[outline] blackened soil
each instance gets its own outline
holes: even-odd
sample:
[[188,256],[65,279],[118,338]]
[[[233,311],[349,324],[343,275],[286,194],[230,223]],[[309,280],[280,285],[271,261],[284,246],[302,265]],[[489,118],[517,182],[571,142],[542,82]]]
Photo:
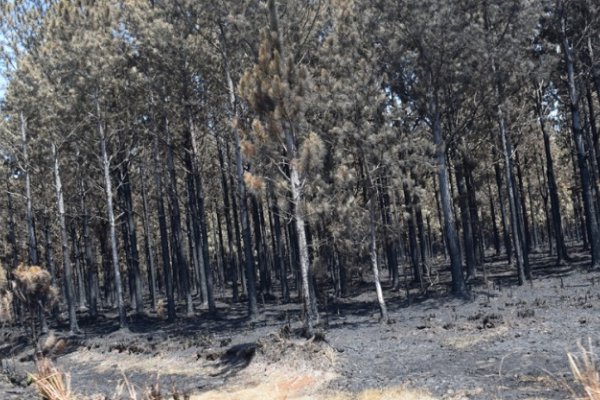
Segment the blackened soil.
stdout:
[[[472,300],[456,300],[447,294],[447,274],[436,274],[424,291],[417,287],[413,288],[408,302],[405,290],[393,291],[388,288],[385,293],[393,323],[380,324],[374,292],[368,282],[357,286],[353,297],[335,301],[330,300],[321,315],[325,337],[335,362],[327,364],[328,357],[315,357],[319,347],[306,346],[306,362],[313,362],[316,369],[330,369],[338,376],[327,384],[330,390],[358,392],[364,389],[403,386],[427,390],[438,399],[572,399],[571,389],[578,390],[568,367],[567,352],[578,352],[577,341],[598,346],[600,322],[600,271],[587,272],[587,258],[582,256],[567,264],[557,266],[550,258],[538,254],[532,261],[535,278],[532,284],[518,286],[512,269],[502,260],[490,260],[486,265],[486,278],[480,277],[470,283]],[[54,326],[57,336],[66,338],[67,346],[56,357],[56,364],[70,375],[72,390],[84,396],[106,395],[113,399],[120,389],[124,396],[129,385],[142,392],[158,386],[163,393],[175,392],[193,394],[226,387],[253,362],[256,355],[267,343],[276,342],[278,347],[269,354],[270,362],[288,363],[299,354],[296,347],[290,352],[286,340],[294,340],[300,330],[299,304],[265,304],[259,321],[247,321],[245,304],[219,303],[216,317],[199,310],[194,318],[183,318],[172,324],[153,315],[132,317],[128,329],[118,331],[114,312],[107,312],[95,322],[81,318],[82,334],[69,336],[62,332],[63,325]],[[4,326],[0,352],[5,372],[0,378],[0,399],[32,399],[32,388],[18,386],[26,382],[23,375],[34,370],[31,347],[26,341],[22,330]]]

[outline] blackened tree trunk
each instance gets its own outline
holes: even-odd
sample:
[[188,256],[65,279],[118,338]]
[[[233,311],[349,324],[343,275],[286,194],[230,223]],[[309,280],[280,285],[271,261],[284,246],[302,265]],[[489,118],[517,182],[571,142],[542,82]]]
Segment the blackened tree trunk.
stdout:
[[[438,180],[436,179],[435,174],[433,177],[435,194],[436,208],[439,226],[442,227],[441,241],[444,258],[447,259],[448,256],[446,242],[445,233],[443,232],[444,222],[442,215],[442,210],[439,193],[441,192],[439,185],[436,184]],[[399,247],[402,248],[402,246]]]
[[154,142],[154,174],[156,190],[157,190],[156,197],[161,247],[161,253],[163,265],[163,271],[167,300],[167,317],[169,321],[174,321],[176,317],[172,270],[170,252],[169,239],[163,193],[163,171],[159,153],[159,138],[155,133]]
[[14,218],[15,212],[14,210],[12,189],[10,183],[11,176],[8,176],[6,183],[7,204],[8,222],[8,233],[7,237],[8,241],[11,245],[11,268],[15,268],[19,263],[19,249],[17,241],[16,232],[16,228]]
[[443,223],[447,249],[450,257],[452,281],[452,291],[455,296],[462,297],[469,297],[463,276],[461,251],[459,238],[456,230],[453,209],[452,197],[450,191],[450,186],[444,139],[442,135],[441,117],[437,108],[438,104],[433,104],[432,127],[433,138],[436,149],[437,172],[438,176],[440,193],[440,199],[444,223]]
[[461,218],[463,234],[463,239],[466,258],[467,275],[467,279],[476,277],[475,245],[473,238],[471,219],[471,213],[469,209],[466,186],[461,162],[455,166],[455,174],[459,198],[459,206],[461,213]]
[[521,216],[524,235],[524,248],[525,246],[524,256],[530,252],[532,247],[532,237],[530,223],[528,216],[526,203],[526,193],[525,189],[523,176],[521,163],[518,151],[516,154],[516,162],[517,178],[519,194],[519,203],[520,207],[519,210]]
[[199,174],[196,174],[195,184],[198,197],[197,199],[198,217],[196,221],[199,225],[199,230],[201,237],[202,261],[201,268],[203,268],[206,281],[208,309],[209,313],[214,314],[216,311],[216,307],[214,299],[212,270],[210,262],[207,222],[205,208],[205,198],[202,180]]
[[490,216],[492,223],[493,242],[496,256],[500,255],[500,238],[497,220],[495,207],[493,193],[490,184],[488,180],[488,194],[489,198]]
[[142,160],[141,175],[141,190],[143,214],[142,217],[144,237],[144,249],[147,268],[148,287],[150,292],[151,309],[156,311],[157,293],[157,285],[156,268],[154,260],[154,243],[152,231],[150,225],[150,215],[146,179],[146,159]]
[[495,178],[498,195],[498,202],[501,213],[501,219],[503,234],[503,238],[505,250],[507,255],[507,258],[509,265],[512,261],[513,253],[512,249],[512,244],[508,227],[509,224],[507,215],[506,206],[504,199],[503,186],[503,182],[500,167],[497,161],[494,165]]
[[387,259],[388,269],[391,275],[392,281],[392,286],[395,290],[400,286],[399,278],[398,259],[396,247],[390,231],[392,228],[391,202],[389,192],[387,185],[387,180],[386,173],[382,171],[380,178],[380,204],[381,214],[384,230],[384,241],[385,251]]
[[586,150],[584,141],[579,108],[579,95],[575,75],[574,57],[573,50],[567,36],[566,20],[564,6],[562,0],[558,0],[557,5],[560,25],[561,41],[567,76],[567,82],[570,104],[572,129],[577,155],[582,191],[586,226],[592,257],[591,268],[595,268],[600,267],[600,233],[595,211],[595,205],[592,193],[590,174],[586,157]]
[[545,120],[542,109],[543,95],[541,86],[536,89],[536,107],[537,117],[543,137],[544,151],[546,162],[546,180],[548,188],[548,195],[550,199],[550,204],[552,219],[552,223],[557,253],[557,264],[562,261],[568,259],[568,255],[564,239],[561,211],[557,185],[554,170],[554,165],[551,148],[550,137],[546,128]]
[[500,137],[505,168],[505,175],[508,197],[511,230],[517,266],[517,273],[519,285],[525,284],[525,269],[523,253],[524,249],[520,230],[519,209],[518,210],[517,196],[513,174],[512,156],[513,148],[508,133],[502,105],[504,98],[495,59],[492,56],[491,63],[491,70],[496,80],[494,87],[494,92],[496,99],[496,114]]
[[505,123],[502,109],[499,105],[497,109],[501,140],[504,157],[505,170],[507,187],[511,230],[517,266],[518,281],[521,286],[525,281],[525,274],[523,254],[523,247],[520,241],[521,237],[519,224],[518,209],[516,203],[516,196],[513,177],[511,156],[512,152],[512,147],[509,141],[505,126]]
[[52,284],[56,284],[57,275],[56,270],[56,266],[54,256],[54,251],[52,243],[52,237],[50,227],[51,224],[48,215],[45,219],[44,230],[44,237],[45,241],[44,245],[45,249],[45,261],[51,276]]
[[254,237],[255,253],[258,258],[258,268],[260,280],[259,279],[260,293],[263,297],[268,294],[270,289],[267,277],[268,277],[268,266],[265,252],[264,252],[262,228],[261,220],[259,210],[260,205],[255,196],[251,196],[252,214],[254,229]]
[[167,142],[167,167],[169,175],[169,181],[167,185],[168,198],[171,214],[171,246],[177,266],[175,270],[180,272],[182,297],[185,297],[186,313],[189,317],[194,314],[190,284],[188,263],[184,252],[181,229],[181,218],[178,193],[177,190],[177,176],[175,168],[173,146],[168,119],[165,123],[165,127]]
[[420,265],[419,250],[417,240],[416,223],[413,203],[412,202],[412,193],[406,180],[403,184],[404,200],[407,213],[408,211],[407,224],[411,265],[413,269],[413,277],[415,282],[422,286],[423,283]]
[[481,266],[485,267],[484,262],[484,243],[482,229],[479,214],[479,209],[477,201],[477,188],[473,173],[476,164],[468,157],[463,157],[463,163],[464,175],[467,194],[468,206],[470,213],[470,219],[472,230],[475,249],[474,250],[475,254],[476,268]]
[[[188,150],[184,156],[187,170],[186,176],[188,209],[188,234],[192,260],[194,268],[192,270],[196,271],[196,283],[199,289],[204,306],[208,306],[208,294],[205,264],[202,247],[202,239],[200,229],[200,216],[198,212],[198,197],[195,182],[195,177],[196,171],[193,159],[193,154]],[[187,147],[192,149],[192,144],[188,135],[188,140]]]
[[71,234],[72,248],[73,252],[72,257],[74,264],[75,281],[77,282],[75,293],[78,299],[77,302],[80,309],[84,309],[86,306],[86,296],[84,271],[82,266],[81,259],[81,254],[79,240],[77,236],[76,224],[73,220],[70,228]]
[[281,298],[284,303],[288,303],[290,299],[287,277],[287,271],[286,264],[284,261],[284,244],[278,205],[275,196],[274,190],[272,184],[269,184],[268,202],[273,226],[274,253],[275,267],[278,272],[280,278],[281,292]]
[[137,240],[137,235],[135,227],[131,182],[129,170],[129,160],[127,159],[121,163],[121,181],[119,187],[122,199],[124,226],[124,231],[127,245],[126,247],[128,266],[130,270],[130,279],[133,281],[131,286],[133,290],[133,294],[132,298],[134,301],[136,313],[140,314],[144,311],[143,294],[143,288],[140,268],[138,247]]
[[27,122],[22,111],[19,115],[20,119],[20,127],[22,143],[22,149],[23,165],[26,205],[26,217],[28,240],[28,261],[30,265],[38,265],[39,263],[35,225],[35,221],[32,202],[30,171],[28,152]]
[[234,236],[231,218],[230,186],[229,186],[227,177],[228,171],[225,164],[225,158],[223,152],[223,142],[222,138],[215,129],[215,134],[217,145],[217,150],[220,169],[220,175],[223,194],[223,201],[227,240],[227,252],[225,256],[225,263],[227,267],[227,274],[232,286],[232,293],[233,301],[235,302],[239,301],[238,277],[234,246]]
[[[241,150],[241,139],[237,128],[233,129],[238,198],[238,205],[240,212],[241,227],[244,253],[244,260],[246,280],[246,288],[248,299],[249,317],[253,320],[258,317],[258,310],[254,264],[254,258],[252,252],[252,243],[246,199],[246,190],[243,177],[244,171],[243,160]],[[238,117],[234,84],[230,71],[229,60],[223,25],[221,23],[220,28],[221,32],[220,39],[222,51],[221,51],[228,91],[230,110],[230,114],[233,121],[237,121]]]

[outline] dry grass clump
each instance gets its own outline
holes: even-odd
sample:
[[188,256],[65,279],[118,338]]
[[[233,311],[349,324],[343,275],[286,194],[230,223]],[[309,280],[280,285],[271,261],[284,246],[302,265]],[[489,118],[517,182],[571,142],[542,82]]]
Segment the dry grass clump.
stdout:
[[36,388],[44,400],[74,400],[70,390],[70,386],[69,377],[65,374],[57,369],[49,359],[44,357],[37,360],[36,365],[37,373],[31,375],[31,378]]
[[10,322],[13,320],[12,309],[12,304],[13,296],[11,291],[9,290],[8,285],[7,274],[4,266],[0,265],[0,323]]
[[4,323],[13,321],[12,304],[13,299],[13,295],[11,291],[6,288],[0,287],[0,323]]
[[588,339],[588,346],[587,348],[578,341],[579,354],[569,353],[567,354],[570,367],[576,382],[582,387],[584,392],[583,397],[579,396],[576,391],[571,388],[569,388],[576,399],[585,400],[600,400],[600,375],[596,365],[597,357],[595,353],[590,339]]
[[51,283],[51,275],[45,270],[38,266],[29,266],[22,263],[12,273],[15,279],[12,288],[15,296],[24,303],[30,305],[37,305],[40,301],[47,307],[53,305],[57,300],[58,291]]
[[404,387],[393,387],[391,388],[367,389],[357,394],[340,393],[332,395],[328,397],[322,397],[321,400],[436,400],[428,392],[421,390],[411,389]]

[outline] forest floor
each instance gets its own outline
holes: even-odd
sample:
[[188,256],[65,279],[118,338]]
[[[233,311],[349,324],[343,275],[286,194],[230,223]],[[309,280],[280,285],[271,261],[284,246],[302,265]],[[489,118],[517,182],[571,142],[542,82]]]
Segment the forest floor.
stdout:
[[[569,387],[578,390],[570,371],[566,353],[579,351],[577,341],[598,346],[600,335],[600,271],[587,272],[588,258],[575,255],[572,262],[557,267],[549,257],[537,255],[531,259],[535,278],[532,285],[517,286],[513,271],[507,268],[506,261],[492,260],[486,264],[488,282],[479,279],[471,284],[472,301],[457,300],[447,294],[447,284],[437,284],[421,295],[415,287],[410,306],[404,292],[385,291],[393,324],[379,324],[374,292],[368,283],[354,286],[352,296],[331,304],[321,315],[325,340],[308,341],[297,336],[300,326],[298,304],[266,304],[258,321],[250,322],[245,319],[246,306],[218,303],[219,317],[209,317],[205,313],[169,324],[153,315],[132,317],[128,330],[118,330],[114,316],[110,314],[94,322],[81,318],[82,335],[66,337],[67,346],[55,361],[57,366],[68,374],[73,392],[83,399],[128,398],[128,388],[135,388],[138,394],[159,391],[167,398],[210,400],[257,399],[380,399],[380,390],[387,389],[388,399],[410,400],[425,399],[573,399]],[[0,399],[34,399],[32,386],[24,387],[27,372],[34,371],[31,348],[22,330],[4,326],[0,331],[0,356],[4,372],[0,376]],[[60,337],[61,327],[54,327]]]

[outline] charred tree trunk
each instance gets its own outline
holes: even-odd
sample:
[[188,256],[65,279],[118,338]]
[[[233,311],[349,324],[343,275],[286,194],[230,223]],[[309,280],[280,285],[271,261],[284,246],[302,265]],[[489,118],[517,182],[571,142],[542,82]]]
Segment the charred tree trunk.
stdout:
[[177,187],[177,176],[175,168],[173,145],[170,131],[169,122],[165,120],[165,128],[167,140],[167,166],[169,177],[169,181],[167,185],[168,198],[171,214],[171,248],[174,254],[175,260],[177,267],[175,270],[180,274],[181,291],[180,295],[185,298],[186,309],[186,313],[189,317],[194,314],[190,284],[189,273],[189,266],[184,252],[181,229],[181,217]]
[[573,50],[569,42],[566,31],[566,20],[564,6],[561,0],[557,0],[557,5],[559,17],[562,47],[567,75],[567,82],[571,113],[572,130],[577,154],[577,160],[579,168],[585,217],[586,227],[590,245],[592,258],[591,268],[596,268],[600,266],[600,232],[595,210],[595,203],[592,194],[592,184],[586,158],[586,150],[584,141],[579,108],[579,97],[575,75],[574,58]]
[[[254,265],[254,258],[252,252],[252,243],[246,199],[246,190],[243,177],[244,173],[243,160],[241,150],[241,139],[237,128],[233,128],[234,142],[234,147],[236,163],[236,171],[238,198],[238,203],[242,228],[241,230],[243,243],[246,281],[246,288],[248,299],[249,317],[253,320],[258,317],[258,309]],[[237,111],[235,90],[232,77],[231,77],[224,30],[222,25],[220,25],[221,33],[220,37],[222,48],[222,57],[224,66],[224,70],[228,91],[231,117],[236,123],[238,118]]]
[[28,150],[27,123],[23,112],[19,113],[20,121],[20,127],[22,143],[22,149],[23,165],[26,205],[26,218],[28,238],[28,261],[30,265],[38,265],[39,263],[37,244],[37,239],[35,225],[35,221],[32,202],[31,186]]
[[432,127],[434,143],[436,150],[437,171],[439,183],[440,194],[442,211],[444,219],[444,230],[447,248],[450,257],[452,281],[452,291],[455,296],[462,297],[469,297],[463,276],[462,263],[462,257],[460,249],[460,243],[455,224],[452,197],[450,191],[450,185],[444,140],[442,134],[441,117],[437,108],[438,104],[433,104],[433,123]]
[[141,190],[143,214],[142,217],[144,237],[144,249],[147,268],[148,287],[150,293],[151,309],[156,311],[157,295],[157,286],[156,267],[154,259],[154,242],[150,222],[149,206],[146,179],[146,162],[145,158],[142,162],[141,173]]
[[476,274],[475,245],[473,238],[471,219],[471,213],[469,209],[465,180],[461,164],[460,163],[455,166],[455,174],[459,198],[459,206],[461,213],[461,219],[463,231],[463,239],[466,257],[467,279],[471,278],[475,278]]
[[536,92],[536,108],[538,120],[543,137],[544,149],[546,164],[546,180],[548,188],[548,195],[550,199],[550,205],[552,217],[552,223],[554,234],[554,239],[556,243],[557,257],[557,264],[562,261],[568,259],[568,255],[564,239],[561,211],[557,185],[554,170],[554,165],[551,148],[550,137],[547,131],[542,110],[542,106],[543,96],[541,86]]
[[173,281],[172,269],[170,253],[169,239],[163,193],[163,171],[159,153],[159,140],[158,135],[155,135],[154,142],[154,170],[155,184],[157,192],[156,197],[161,247],[161,251],[163,266],[163,271],[167,300],[167,317],[169,321],[174,321],[176,317]]
[[124,229],[128,267],[130,270],[130,278],[132,282],[130,286],[133,292],[131,297],[133,301],[135,310],[137,314],[142,314],[144,309],[143,296],[143,288],[139,260],[139,254],[137,240],[137,235],[135,227],[131,182],[129,170],[129,160],[127,159],[121,163],[120,171],[121,175],[121,181],[119,186],[119,190],[121,194],[123,209]]

